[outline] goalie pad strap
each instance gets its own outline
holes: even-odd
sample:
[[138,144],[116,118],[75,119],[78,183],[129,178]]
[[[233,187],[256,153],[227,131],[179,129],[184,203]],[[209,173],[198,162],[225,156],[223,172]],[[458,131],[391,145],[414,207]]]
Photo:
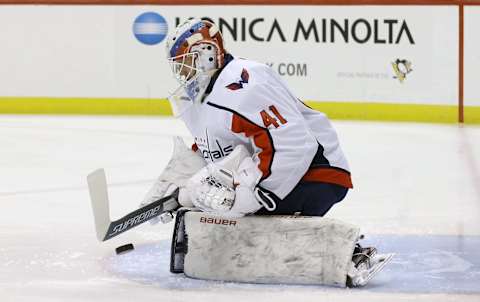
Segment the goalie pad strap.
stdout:
[[185,233],[185,229],[184,220],[185,214],[190,210],[182,208],[177,211],[176,216],[172,239],[171,247],[170,266],[170,273],[184,273],[184,261],[185,255],[188,250],[188,245],[187,238]]

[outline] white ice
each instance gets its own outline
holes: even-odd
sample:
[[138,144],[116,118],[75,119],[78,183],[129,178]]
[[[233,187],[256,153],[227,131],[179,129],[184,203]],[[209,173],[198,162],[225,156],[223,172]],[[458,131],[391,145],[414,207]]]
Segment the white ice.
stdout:
[[[36,301],[219,301],[389,301],[480,301],[480,284],[477,293],[463,294],[456,292],[426,293],[381,291],[382,282],[372,288],[350,289],[303,286],[237,284],[191,280],[168,273],[169,240],[173,224],[151,226],[147,223],[105,243],[96,240],[86,181],[87,174],[100,167],[105,168],[109,184],[112,216],[116,218],[136,208],[141,199],[170,157],[173,135],[181,136],[190,143],[192,139],[184,126],[173,118],[145,117],[81,117],[25,116],[3,115],[0,119],[0,302]],[[365,235],[417,235],[480,236],[480,127],[475,126],[333,121],[350,163],[355,187],[344,201],[334,207],[327,215],[360,225]],[[446,254],[445,259],[453,264],[447,269],[465,271],[473,266],[470,262]],[[136,244],[136,251],[117,257],[113,248],[129,242]],[[424,265],[430,265],[426,256]]]

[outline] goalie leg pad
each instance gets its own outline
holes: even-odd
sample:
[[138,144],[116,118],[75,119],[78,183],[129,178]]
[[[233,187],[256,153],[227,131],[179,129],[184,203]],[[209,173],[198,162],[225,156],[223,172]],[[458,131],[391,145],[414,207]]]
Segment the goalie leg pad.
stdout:
[[187,212],[184,217],[184,228],[185,234],[188,239],[188,250],[184,258],[184,272],[186,276],[201,279],[274,284],[278,283],[289,284],[318,284],[345,287],[347,274],[351,266],[352,254],[359,235],[359,228],[332,218],[297,216],[251,216],[231,219],[201,212]]

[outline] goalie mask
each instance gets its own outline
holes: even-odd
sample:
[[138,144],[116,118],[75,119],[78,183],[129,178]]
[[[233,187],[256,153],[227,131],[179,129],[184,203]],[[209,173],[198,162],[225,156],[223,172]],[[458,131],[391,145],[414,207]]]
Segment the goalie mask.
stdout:
[[167,50],[167,58],[169,62],[174,76],[181,85],[177,91],[173,93],[172,97],[176,102],[185,100],[200,101],[203,99],[205,92],[213,74],[217,70],[223,66],[225,53],[222,36],[217,26],[207,20],[190,19],[177,27],[176,31],[168,38],[166,46]]

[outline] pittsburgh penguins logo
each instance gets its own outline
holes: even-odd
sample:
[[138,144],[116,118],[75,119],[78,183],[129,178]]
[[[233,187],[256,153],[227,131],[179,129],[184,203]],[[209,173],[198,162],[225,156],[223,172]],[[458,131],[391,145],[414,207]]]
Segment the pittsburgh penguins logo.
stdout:
[[406,79],[406,75],[412,71],[412,63],[404,59],[397,59],[396,61],[391,63],[394,70],[395,75],[394,78],[397,78],[402,84],[405,79]]
[[227,88],[234,91],[240,89],[241,89],[244,87],[243,85],[248,83],[249,79],[249,74],[246,69],[243,69],[241,75],[241,80],[237,82],[232,83],[226,86],[226,88]]

